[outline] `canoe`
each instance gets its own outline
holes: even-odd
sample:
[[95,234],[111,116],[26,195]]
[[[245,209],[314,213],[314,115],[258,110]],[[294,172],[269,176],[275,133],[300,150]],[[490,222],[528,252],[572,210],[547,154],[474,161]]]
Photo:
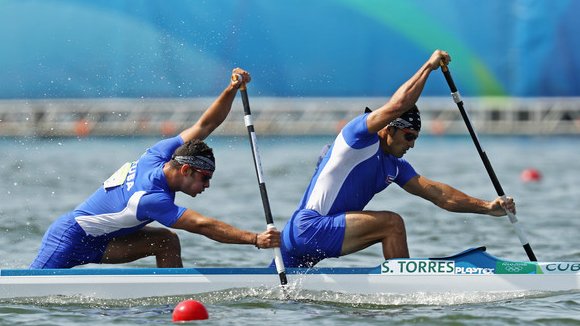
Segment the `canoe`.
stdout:
[[[572,291],[580,289],[580,262],[527,262],[503,260],[488,254],[485,247],[469,249],[450,257],[432,258],[394,259],[381,262],[378,266],[364,267],[287,268],[288,286],[294,290],[331,291],[339,293],[354,294],[461,293],[485,292],[556,291]],[[0,269],[0,299],[12,298],[58,296],[77,296],[109,299],[148,298],[162,296],[182,296],[242,288],[272,288],[281,287],[275,268],[84,268],[33,270],[23,269]]]

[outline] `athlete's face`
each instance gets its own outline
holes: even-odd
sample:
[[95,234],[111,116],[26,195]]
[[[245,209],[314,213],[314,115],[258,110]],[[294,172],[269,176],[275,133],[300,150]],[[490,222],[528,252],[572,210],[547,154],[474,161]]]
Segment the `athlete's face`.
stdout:
[[392,155],[399,158],[403,157],[409,149],[414,147],[415,142],[419,135],[417,131],[410,129],[401,129],[394,127],[388,127],[380,131],[379,135],[383,140],[383,151]]
[[184,180],[184,186],[182,191],[193,197],[202,192],[210,186],[210,181],[213,175],[212,171],[197,169],[190,167],[186,173],[186,180]]

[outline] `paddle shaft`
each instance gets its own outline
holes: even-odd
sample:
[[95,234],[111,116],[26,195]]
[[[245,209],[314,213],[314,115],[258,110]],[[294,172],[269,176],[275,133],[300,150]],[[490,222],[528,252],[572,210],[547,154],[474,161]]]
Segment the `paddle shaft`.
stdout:
[[[252,120],[251,111],[246,87],[243,83],[240,89],[244,111],[244,121],[247,128],[251,147],[252,147],[252,151],[255,169],[258,181],[261,197],[268,229],[275,229],[267,192],[266,185],[264,179],[260,157],[257,144],[257,140]],[[274,248],[274,258],[275,264],[280,280],[281,285],[287,285],[287,279],[284,265],[281,253],[280,248]],[[235,75],[231,78],[241,80],[242,76]]]
[[[452,98],[457,105],[471,137],[492,182],[498,195],[506,200],[506,196],[500,183],[488,158],[486,153],[481,146],[476,133],[471,123],[468,115],[464,108],[462,99],[453,80],[450,72],[447,66],[444,64],[441,68],[448,85],[451,91]],[[506,210],[509,219],[514,228],[517,235],[530,261],[538,261],[523,230],[519,227],[517,218],[511,211]]]

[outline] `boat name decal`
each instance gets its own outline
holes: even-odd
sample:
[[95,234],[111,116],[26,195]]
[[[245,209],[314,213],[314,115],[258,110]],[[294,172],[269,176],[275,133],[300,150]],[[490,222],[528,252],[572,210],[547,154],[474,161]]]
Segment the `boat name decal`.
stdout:
[[389,260],[384,262],[381,266],[381,274],[423,274],[427,275],[434,274],[455,274],[455,261],[435,260],[398,260]]

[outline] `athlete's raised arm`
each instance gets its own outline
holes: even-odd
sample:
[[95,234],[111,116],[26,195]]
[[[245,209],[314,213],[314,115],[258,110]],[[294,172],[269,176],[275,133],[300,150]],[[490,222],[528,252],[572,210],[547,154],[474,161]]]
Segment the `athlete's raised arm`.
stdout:
[[238,90],[242,83],[249,83],[251,80],[250,74],[241,68],[236,68],[231,72],[242,76],[244,80],[232,79],[230,77],[230,83],[218,97],[209,107],[195,124],[181,132],[180,135],[185,142],[195,139],[203,140],[207,137],[225,120],[231,109],[232,104]]
[[378,109],[372,112],[367,119],[367,126],[370,133],[375,133],[387,126],[388,124],[413,107],[421,94],[430,73],[438,68],[441,63],[448,64],[451,59],[447,52],[440,50],[435,50],[431,56],[411,78],[401,85],[389,100],[382,106]]

